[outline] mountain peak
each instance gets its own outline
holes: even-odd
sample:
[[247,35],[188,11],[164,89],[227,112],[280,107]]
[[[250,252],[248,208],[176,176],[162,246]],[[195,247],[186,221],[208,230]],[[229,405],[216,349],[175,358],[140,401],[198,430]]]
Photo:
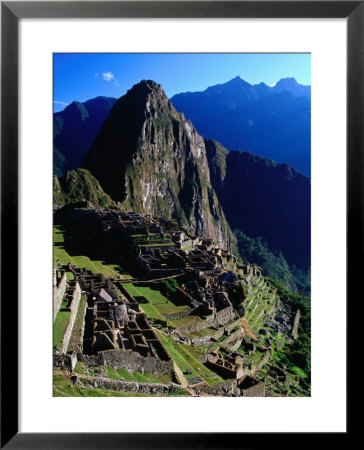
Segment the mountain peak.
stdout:
[[176,111],[160,85],[152,80],[143,80],[131,88],[124,96],[120,98],[112,109],[84,160],[84,165],[98,180],[102,188],[113,200],[121,203],[122,208],[169,219],[173,218],[196,235],[200,234],[211,238],[225,249],[229,247],[232,236],[216,197],[210,185],[210,175],[204,142],[191,123]]
[[165,93],[161,85],[152,80],[141,80],[140,82],[134,85],[133,86],[128,92],[132,93],[136,93],[141,92],[146,94],[153,93],[161,93],[165,95]]
[[276,84],[276,86],[294,87],[298,86],[298,84],[295,78],[293,77],[287,77],[279,80]]
[[288,91],[289,93],[295,97],[299,97],[303,96],[308,97],[311,95],[311,87],[306,85],[303,85],[297,82],[295,78],[291,77],[287,77],[289,78],[283,78],[277,82],[273,89],[276,92]]

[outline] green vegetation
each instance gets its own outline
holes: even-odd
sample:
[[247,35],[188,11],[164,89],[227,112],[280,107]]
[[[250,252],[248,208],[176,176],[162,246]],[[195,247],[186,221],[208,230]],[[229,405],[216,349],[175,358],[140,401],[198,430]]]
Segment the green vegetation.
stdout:
[[174,314],[188,309],[187,305],[178,306],[176,305],[166,297],[158,290],[149,287],[139,286],[134,285],[131,283],[124,283],[124,286],[128,291],[140,304],[140,306],[145,312],[148,318],[152,319],[156,319],[165,320],[163,315]]
[[308,377],[310,377],[311,367],[311,302],[309,298],[296,293],[289,292],[287,288],[283,284],[276,280],[270,280],[272,284],[277,290],[282,301],[291,307],[293,315],[299,309],[301,313],[298,335],[298,339],[292,343],[287,343],[284,349],[286,355],[290,363],[288,366],[293,370],[295,366],[303,370]]
[[170,320],[169,319],[168,324],[174,328],[181,328],[193,325],[197,323],[202,323],[203,319],[198,316],[188,316],[180,319],[176,319]]
[[[82,268],[86,268],[96,273],[101,273],[108,277],[114,277],[118,278],[124,270],[120,265],[114,264],[106,264],[102,261],[98,260],[93,260],[84,255],[75,255],[71,256],[65,249],[64,230],[60,225],[55,225],[53,234],[54,246],[54,254],[53,252],[54,261],[66,265],[70,262],[75,265]],[[126,277],[124,273],[122,277]]]
[[[53,378],[53,395],[56,397],[155,397],[157,396],[130,392],[125,392],[103,389],[82,387],[77,385],[73,385],[72,381],[66,376],[62,374],[55,374]],[[181,388],[177,390],[170,393],[166,394],[166,396],[189,396],[190,394],[185,390]]]
[[171,296],[176,293],[177,287],[178,287],[178,283],[176,279],[172,278],[170,279],[161,281],[160,284],[162,288],[162,292],[164,292],[166,296],[170,297]]
[[266,275],[272,279],[276,279],[283,283],[292,291],[298,291],[306,294],[310,294],[310,274],[296,268],[294,265],[290,268],[281,252],[274,252],[269,248],[267,243],[263,238],[259,237],[253,238],[249,237],[239,230],[235,229],[234,232],[237,238],[239,252],[242,259],[251,263],[254,263],[261,267]]
[[59,311],[56,317],[53,327],[53,347],[61,347],[63,338],[68,325],[71,312],[68,310],[64,309],[67,305],[67,301],[64,301],[61,306]]
[[[158,331],[159,336],[172,358],[183,373],[187,380],[194,377],[199,377],[204,380],[210,385],[217,384],[224,381],[224,380],[202,364],[198,360],[190,351],[191,346],[180,343]],[[187,375],[186,371],[190,369],[192,373]],[[216,375],[216,378],[211,377]]]
[[116,208],[116,205],[109,195],[106,194],[101,187],[98,181],[88,170],[79,168],[74,170],[68,171],[65,175],[58,179],[54,176],[54,203],[60,205],[72,204],[82,202],[91,202],[93,206],[105,208]]

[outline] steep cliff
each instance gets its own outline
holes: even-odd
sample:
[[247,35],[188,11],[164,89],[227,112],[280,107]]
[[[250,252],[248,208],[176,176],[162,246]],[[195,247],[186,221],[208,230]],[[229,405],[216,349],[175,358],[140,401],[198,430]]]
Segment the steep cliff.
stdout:
[[190,121],[186,120],[183,115],[177,112],[165,94],[161,86],[150,80],[144,80],[136,85],[116,102],[83,163],[99,181],[102,187],[115,201],[120,202],[123,209],[152,214],[157,217],[173,218],[193,233],[212,238],[224,248],[229,248],[233,246],[234,239],[215,192],[210,183],[210,173],[204,140],[197,132]]
[[310,204],[311,186],[310,179],[287,164],[279,164],[272,160],[263,158],[248,152],[233,151],[229,152],[218,142],[211,140],[205,141],[211,174],[211,181],[231,228],[240,230],[251,238],[262,237],[268,244],[271,249],[281,251],[288,264],[307,271],[310,266],[310,237],[311,221]]

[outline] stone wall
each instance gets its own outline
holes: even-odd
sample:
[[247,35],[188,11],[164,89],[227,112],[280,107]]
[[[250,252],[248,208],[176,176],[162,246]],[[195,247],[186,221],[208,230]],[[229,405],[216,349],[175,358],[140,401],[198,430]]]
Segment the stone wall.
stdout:
[[266,351],[266,352],[261,360],[258,364],[252,364],[252,371],[253,373],[262,368],[268,361],[270,357],[270,351]]
[[264,397],[265,395],[265,383],[256,379],[252,377],[246,377],[246,379],[250,379],[251,381],[251,385],[245,388],[244,387],[244,380],[242,384],[239,384],[240,394],[243,397]]
[[173,383],[166,384],[137,382],[127,382],[122,380],[118,380],[101,377],[91,377],[80,375],[78,379],[77,383],[94,388],[114,390],[116,391],[127,392],[151,395],[165,395],[181,389],[181,386]]
[[55,353],[53,355],[53,367],[56,368],[64,369],[68,370],[72,372],[77,362],[77,358],[76,355],[61,354]]
[[118,283],[118,287],[123,296],[125,296],[128,301],[129,302],[136,305],[137,307],[137,309],[131,308],[137,311],[139,311],[140,310],[139,305],[132,295],[127,291],[123,285],[123,283]]
[[153,357],[143,357],[138,353],[128,350],[112,350],[101,352],[97,355],[79,355],[78,359],[84,363],[87,367],[106,366],[110,366],[116,368],[114,369],[123,368],[133,371],[137,371],[143,373],[148,372],[156,376],[160,376],[173,370],[173,360],[165,361],[161,361],[160,359]]
[[204,345],[210,342],[211,338],[211,336],[209,335],[207,335],[203,337],[197,337],[191,338],[191,343],[193,346],[197,346]]
[[72,303],[71,306],[71,312],[68,324],[63,338],[62,343],[61,352],[66,353],[68,348],[69,342],[71,337],[74,324],[77,315],[79,303],[81,298],[81,290],[80,286],[78,282],[76,282],[75,285]]
[[238,339],[233,345],[229,345],[230,352],[231,351],[235,351],[239,348],[241,344],[243,339],[241,338],[242,339]]
[[194,386],[190,386],[191,390],[192,388],[195,392],[206,393],[211,395],[220,396],[229,396],[236,395],[237,389],[237,382],[235,381],[231,381],[233,382],[228,382],[222,383],[212,386],[210,386],[206,383],[201,384]]
[[164,314],[164,317],[168,320],[177,320],[182,318],[188,315],[190,311],[191,310],[185,310],[180,312],[172,314]]
[[79,310],[76,315],[80,314],[82,317],[82,322],[80,326],[78,324],[76,320],[75,320],[68,347],[69,351],[74,353],[78,353],[83,351],[83,342],[85,327],[85,320],[87,309],[87,302],[86,298],[83,306],[80,300],[79,306]]
[[104,364],[104,359],[102,354],[90,355],[85,355],[81,353],[77,353],[77,359],[82,362],[86,366],[90,368],[92,368],[105,365]]
[[161,361],[160,359],[153,357],[144,357],[137,353],[136,352],[120,350],[103,352],[104,360],[104,365],[108,365],[117,369],[120,368],[124,368],[128,370],[151,373],[156,376],[160,376],[173,370],[173,360],[165,361]]
[[[214,361],[212,361],[208,359],[205,364],[206,366],[221,376],[225,378],[237,378],[241,375],[240,371],[238,371],[233,368],[229,368],[225,366],[218,364]],[[242,369],[242,367],[239,368]]]
[[239,317],[238,319],[229,324],[225,326],[225,331],[228,333],[230,333],[234,328],[242,326],[241,325],[241,320]]
[[294,340],[297,340],[298,338],[298,329],[300,318],[300,310],[298,309],[295,316],[294,321],[292,332],[292,336]]
[[64,295],[66,290],[67,285],[67,281],[66,272],[63,272],[61,277],[57,284],[57,279],[55,279],[53,291],[53,321],[55,321],[56,316],[60,308],[62,301]]
[[227,338],[222,341],[222,345],[223,345],[227,346],[228,344],[233,342],[237,340],[242,337],[242,333],[240,328],[234,332],[227,337]]
[[193,241],[192,239],[188,239],[188,240],[183,241],[179,243],[179,247],[182,249],[186,249],[185,248],[193,246]]
[[229,306],[225,308],[217,312],[216,311],[216,316],[215,321],[220,325],[224,325],[229,322],[233,318],[235,314],[233,309],[232,306]]

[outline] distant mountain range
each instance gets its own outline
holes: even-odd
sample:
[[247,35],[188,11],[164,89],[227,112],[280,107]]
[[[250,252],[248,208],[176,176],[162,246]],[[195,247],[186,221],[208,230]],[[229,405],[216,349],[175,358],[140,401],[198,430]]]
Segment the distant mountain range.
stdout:
[[[237,77],[228,82],[210,87],[202,92],[188,92],[175,95],[171,100],[176,109],[184,114],[204,137],[217,140],[230,150],[246,150],[282,163],[290,164],[304,174],[310,177],[311,128],[310,124],[311,112],[311,87],[298,84],[294,78],[281,79],[273,88],[263,83],[252,85]],[[97,97],[82,103],[74,101],[62,111],[54,114],[54,173],[59,176],[72,169],[79,167],[92,144],[103,123],[117,99],[110,97]]]
[[271,87],[263,83],[252,85],[237,76],[228,82],[210,87],[202,92],[188,92],[175,95],[171,100],[176,109],[181,112],[194,123],[197,130],[206,138],[214,138],[230,150],[246,150],[281,163],[288,163],[306,175],[310,176],[311,126],[311,87],[298,84],[294,78],[286,78],[279,81],[275,86]]
[[62,111],[54,114],[53,123],[54,172],[57,176],[61,176],[68,171],[80,167],[83,163],[84,157],[91,146],[104,121],[109,114],[112,107],[117,99],[110,97],[97,97],[82,103],[74,101]]
[[[59,205],[87,200],[96,206],[106,206],[144,213],[175,220],[193,233],[212,238],[221,246],[240,253],[243,259],[260,264],[267,275],[285,282],[291,288],[309,293],[310,248],[310,179],[292,167],[246,152],[228,150],[216,140],[203,139],[190,120],[176,110],[160,85],[150,80],[145,80],[132,87],[121,99],[97,98],[83,104],[75,102],[55,116],[55,152],[60,152],[64,158],[61,173],[67,168],[77,169],[55,179],[54,199]],[[303,98],[284,91],[269,95],[265,98],[288,96],[291,100]],[[262,84],[257,90],[274,89]],[[73,145],[62,151],[65,141]],[[278,91],[283,86],[281,82],[276,84]],[[302,88],[296,87],[299,96]],[[285,80],[288,86],[294,82]],[[250,95],[257,91],[255,86]]]

